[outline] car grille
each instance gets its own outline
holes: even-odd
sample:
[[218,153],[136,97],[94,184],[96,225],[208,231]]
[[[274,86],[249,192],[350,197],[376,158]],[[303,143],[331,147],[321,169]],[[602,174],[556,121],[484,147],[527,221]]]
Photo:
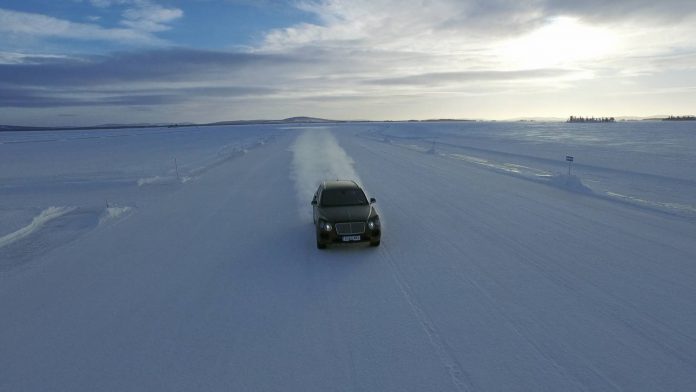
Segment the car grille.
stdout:
[[348,235],[363,234],[365,231],[365,222],[351,222],[349,223],[336,223],[335,226],[337,234],[342,235]]

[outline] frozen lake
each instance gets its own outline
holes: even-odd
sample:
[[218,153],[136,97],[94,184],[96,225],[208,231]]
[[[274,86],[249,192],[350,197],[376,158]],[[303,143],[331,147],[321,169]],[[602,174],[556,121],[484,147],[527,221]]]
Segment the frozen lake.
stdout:
[[[207,390],[556,391],[690,391],[696,383],[696,303],[696,122],[635,122],[595,124],[474,122],[429,122],[238,126],[43,132],[0,132],[0,390]],[[355,177],[376,200],[385,231],[380,248],[344,247],[316,250],[309,201],[320,180],[338,178]],[[565,155],[574,156],[570,177]]]

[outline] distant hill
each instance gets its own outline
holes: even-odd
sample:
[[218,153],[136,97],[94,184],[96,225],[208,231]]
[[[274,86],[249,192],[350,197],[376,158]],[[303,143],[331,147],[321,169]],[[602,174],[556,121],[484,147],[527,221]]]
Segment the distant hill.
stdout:
[[182,123],[133,123],[129,124],[113,123],[90,126],[68,127],[70,126],[50,127],[34,127],[7,125],[0,125],[0,132],[5,131],[29,131],[52,130],[83,130],[106,129],[135,128],[148,128],[198,126],[240,125],[261,124],[283,124],[287,123],[291,124],[312,123],[338,123],[346,121],[333,120],[302,116],[297,117],[292,117],[280,120],[236,120],[197,124],[188,122]]
[[133,124],[105,124],[90,126],[74,126],[38,127],[19,126],[9,125],[0,125],[0,132],[7,131],[34,131],[57,130],[99,130],[112,129],[135,128],[153,128],[170,126],[171,125],[161,124],[135,123]]
[[313,123],[340,123],[346,121],[324,119],[320,118],[309,117],[303,116],[293,117],[279,120],[237,120],[216,122],[198,125],[234,125],[257,124],[282,124]]
[[44,128],[36,127],[19,126],[9,125],[0,125],[0,131],[12,131],[31,130],[35,130],[42,129]]
[[296,123],[311,123],[342,122],[340,121],[330,120],[326,119],[300,116],[301,117],[292,117],[281,120],[280,119],[281,122]]
[[[474,119],[451,119],[447,118],[419,120],[385,120],[381,121],[369,120],[335,120],[305,116],[297,116],[278,120],[265,120],[261,119],[253,120],[237,120],[223,121],[208,123],[192,123],[188,122],[170,123],[112,123],[89,126],[72,126],[44,127],[28,126],[0,125],[0,132],[7,131],[32,131],[55,130],[88,130],[111,129],[134,128],[161,128],[165,127],[172,128],[176,127],[238,125],[269,124],[310,124],[333,123],[362,122],[454,122],[481,121],[494,121],[496,120]],[[566,119],[555,117],[518,117],[505,120],[503,121],[532,122],[565,122]],[[616,117],[616,121],[659,121],[669,118],[666,114],[646,117],[630,116],[624,116]],[[693,116],[683,116],[691,120]]]

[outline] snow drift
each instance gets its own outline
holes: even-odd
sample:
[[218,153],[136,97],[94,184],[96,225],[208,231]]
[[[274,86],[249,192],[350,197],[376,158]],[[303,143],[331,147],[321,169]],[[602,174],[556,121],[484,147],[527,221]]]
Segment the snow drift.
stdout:
[[570,175],[559,173],[555,175],[550,177],[549,183],[552,185],[565,190],[580,193],[589,194],[593,193],[592,189],[583,184],[582,180],[578,176],[574,175]]
[[60,217],[75,210],[75,207],[58,207],[52,206],[43,210],[40,214],[33,218],[32,222],[26,226],[14,232],[0,238],[0,248],[9,245],[30,235],[38,230],[50,221]]

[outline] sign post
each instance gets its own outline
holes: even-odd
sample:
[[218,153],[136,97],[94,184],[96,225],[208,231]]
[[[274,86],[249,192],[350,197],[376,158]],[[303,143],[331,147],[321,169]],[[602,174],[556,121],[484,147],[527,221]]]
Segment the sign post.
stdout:
[[572,156],[566,156],[566,160],[568,163],[568,174],[569,178],[571,174],[571,165],[574,160],[574,157]]
[[175,167],[176,171],[177,179],[178,180],[180,181],[180,177],[179,172],[178,165],[176,157],[174,159]]

